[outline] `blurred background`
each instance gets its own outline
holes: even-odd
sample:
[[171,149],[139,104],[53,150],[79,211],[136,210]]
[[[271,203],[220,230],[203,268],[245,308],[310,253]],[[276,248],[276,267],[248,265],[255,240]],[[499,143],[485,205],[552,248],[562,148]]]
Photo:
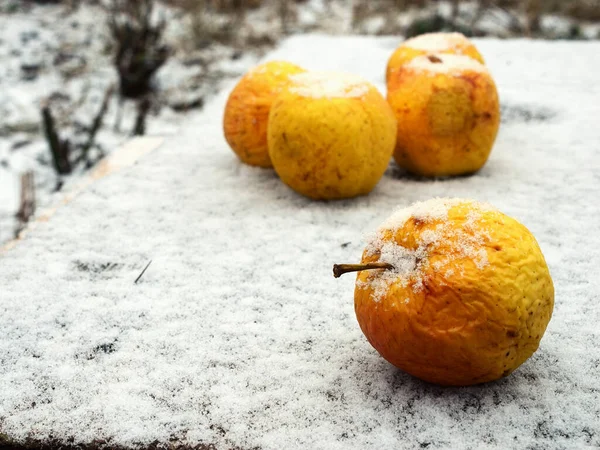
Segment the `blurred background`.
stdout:
[[204,104],[226,83],[243,73],[286,36],[304,33],[371,35],[394,35],[401,39],[432,31],[458,31],[474,37],[525,38],[556,40],[600,40],[600,0],[491,0],[469,1],[379,0],[43,0],[34,1],[0,0],[0,245],[14,238],[40,210],[50,205],[108,154],[134,135],[168,135],[201,111]]

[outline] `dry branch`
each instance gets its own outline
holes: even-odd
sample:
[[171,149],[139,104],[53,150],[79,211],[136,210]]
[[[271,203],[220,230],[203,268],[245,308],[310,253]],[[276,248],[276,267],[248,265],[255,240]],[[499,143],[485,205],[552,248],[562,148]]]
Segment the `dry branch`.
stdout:
[[55,122],[48,104],[47,103],[42,106],[42,112],[43,126],[46,138],[48,142],[53,159],[54,166],[58,174],[68,174],[73,170],[69,159],[70,153],[70,143],[68,139],[61,140],[56,129]]
[[166,24],[164,18],[153,23],[154,0],[113,0],[108,26],[116,43],[115,64],[119,77],[121,96],[128,98],[139,98],[151,91],[151,81],[154,74],[168,59],[170,52],[169,47],[161,43]]
[[[42,115],[44,132],[51,152],[54,166],[58,175],[65,175],[71,173],[74,166],[83,161],[88,168],[93,165],[88,156],[89,150],[96,145],[95,140],[97,135],[103,124],[104,117],[108,109],[109,103],[115,88],[112,84],[105,92],[100,108],[89,126],[83,125],[75,122],[76,127],[75,136],[78,132],[88,133],[82,144],[76,144],[72,147],[70,139],[61,139],[56,122],[52,114],[48,100],[42,105]],[[75,159],[71,159],[71,148],[81,151]]]
[[17,228],[15,232],[15,237],[18,237],[21,232],[34,214],[36,205],[35,202],[35,193],[34,174],[31,170],[22,174],[20,180],[20,200],[18,212],[16,213],[17,223]]
[[111,85],[106,91],[100,108],[92,123],[91,127],[89,129],[89,134],[88,138],[86,142],[82,148],[82,158],[87,161],[89,151],[95,143],[95,138],[97,133],[102,126],[104,117],[108,109],[109,102],[114,92],[114,85]]
[[138,106],[138,111],[137,115],[136,120],[132,134],[136,136],[145,134],[146,126],[146,119],[152,105],[150,97],[146,96],[139,101]]

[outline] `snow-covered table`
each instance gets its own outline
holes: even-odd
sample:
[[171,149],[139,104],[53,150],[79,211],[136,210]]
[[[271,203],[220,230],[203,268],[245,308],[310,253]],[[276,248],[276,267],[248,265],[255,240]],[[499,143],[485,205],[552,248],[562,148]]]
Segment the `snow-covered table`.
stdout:
[[[282,185],[272,171],[250,168],[239,163],[222,139],[221,116],[227,92],[223,92],[196,120],[134,166],[98,181],[0,257],[0,439],[32,444],[41,442],[122,446],[176,445],[250,449],[313,448],[333,449],[426,448],[596,448],[600,447],[600,284],[597,272],[600,241],[600,88],[598,82],[600,43],[477,41],[497,81],[503,105],[503,123],[492,157],[481,172],[471,177],[432,181],[411,178],[392,165],[374,192],[365,198],[329,203],[308,201]],[[538,352],[515,373],[499,382],[467,388],[443,388],[422,383],[389,365],[367,344],[353,315],[353,276],[335,280],[331,273],[332,263],[358,261],[363,247],[362,238],[399,206],[437,196],[469,197],[490,202],[521,221],[536,235],[553,274],[556,291],[555,313]],[[384,64],[398,39],[305,36],[290,39],[268,57],[290,59],[308,68],[353,71],[373,81],[383,90]],[[137,284],[133,283],[150,259],[152,263]]]

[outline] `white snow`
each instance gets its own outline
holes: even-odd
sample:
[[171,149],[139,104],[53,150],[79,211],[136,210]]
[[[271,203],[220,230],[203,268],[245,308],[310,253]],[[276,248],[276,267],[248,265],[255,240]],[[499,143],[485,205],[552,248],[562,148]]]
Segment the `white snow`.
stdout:
[[403,45],[418,50],[434,53],[457,49],[462,45],[468,44],[468,40],[462,33],[426,33],[407,40]]
[[[19,188],[18,178],[12,173],[0,166],[0,185],[3,189],[0,189],[0,229],[10,229],[14,224],[12,218],[12,216],[18,208],[17,200],[18,196]],[[0,240],[4,236],[0,235]]]
[[368,82],[361,77],[352,74],[346,73],[326,71],[312,71],[292,75],[289,78],[291,82],[289,87],[289,91],[302,97],[315,98],[353,98],[360,97],[368,93],[370,87]]
[[[30,2],[18,4],[17,12],[3,14],[10,9],[9,2],[0,0],[0,126],[0,244],[14,237],[15,219],[20,196],[19,177],[26,171],[33,171],[36,189],[36,211],[48,207],[59,201],[61,194],[56,192],[58,184],[67,188],[86,176],[83,164],[77,165],[69,176],[61,177],[55,173],[48,146],[42,133],[40,105],[49,98],[60,137],[70,139],[74,145],[84,134],[74,137],[76,129],[89,126],[97,113],[108,85],[117,84],[117,75],[113,66],[106,9],[97,4],[83,3],[81,7],[71,8],[66,4],[40,5]],[[183,119],[193,120],[193,113],[175,113],[169,105],[184,105],[214,96],[216,88],[223,82],[244,72],[258,60],[256,53],[250,50],[234,57],[234,48],[214,44],[207,49],[193,49],[184,21],[173,17],[174,7],[161,10],[167,21],[166,40],[177,51],[156,74],[155,83],[158,89],[157,102],[163,105],[159,112],[153,107],[147,123],[147,134],[175,134]],[[136,101],[126,101],[120,112],[116,94],[109,103],[103,127],[98,133],[96,140],[106,154],[129,138],[137,114]],[[119,114],[122,118],[119,131],[115,126]],[[72,151],[72,159],[78,159],[78,151]],[[33,68],[30,75],[25,74],[27,67]],[[98,149],[91,149],[92,157],[98,153]]]
[[426,223],[438,220],[443,220],[447,219],[449,209],[463,202],[468,201],[468,199],[435,198],[420,202],[416,202],[408,207],[402,208],[396,211],[387,219],[383,223],[379,228],[380,231],[387,230],[397,230],[405,225],[406,221],[413,217]]
[[[398,283],[404,287],[410,284],[413,291],[418,292],[422,290],[423,275],[430,266],[429,257],[434,254],[442,256],[434,265],[435,270],[440,270],[449,263],[457,260],[468,259],[481,269],[489,264],[485,247],[490,238],[481,220],[481,212],[494,210],[493,206],[468,199],[450,198],[435,198],[425,201],[419,202],[395,212],[373,233],[367,239],[366,250],[368,255],[379,255],[378,262],[389,263],[394,269],[369,272],[367,282],[360,281],[362,288],[367,283],[373,290],[372,300],[379,302],[393,283]],[[423,230],[415,241],[417,248],[412,250],[403,242],[398,242],[397,232],[403,228],[409,219],[414,219],[436,227]],[[469,205],[470,210],[465,223],[460,227],[448,220],[449,209],[462,204]],[[449,241],[454,243],[450,250],[444,249],[445,254],[440,250],[440,246],[448,246]]]
[[[95,183],[0,258],[0,433],[21,442],[27,439],[82,443],[105,439],[113,446],[214,444],[218,448],[312,448],[345,449],[411,448],[480,449],[533,448],[596,448],[600,446],[600,379],[599,362],[600,282],[597,276],[600,212],[600,165],[598,43],[476,40],[497,82],[503,107],[503,121],[495,147],[486,166],[474,176],[435,180],[415,178],[398,169],[394,162],[370,196],[338,202],[313,202],[290,191],[271,171],[244,166],[227,146],[220,129],[227,88],[177,134],[132,167]],[[425,384],[392,367],[373,350],[357,326],[353,306],[354,277],[332,278],[332,263],[359,262],[364,246],[361,236],[374,229],[397,208],[436,197],[471,198],[489,203],[528,226],[541,245],[556,286],[556,304],[552,320],[537,353],[513,374],[498,382],[467,388],[442,388]],[[288,60],[311,70],[332,70],[355,73],[384,89],[385,64],[393,48],[388,39],[308,35],[287,40],[267,58]],[[133,283],[150,259],[152,263],[138,284]]]
[[426,55],[417,57],[406,63],[405,67],[418,72],[426,72],[432,74],[446,74],[453,75],[462,74],[468,71],[480,73],[489,73],[487,67],[476,60],[467,56],[450,54],[438,54],[434,55]]

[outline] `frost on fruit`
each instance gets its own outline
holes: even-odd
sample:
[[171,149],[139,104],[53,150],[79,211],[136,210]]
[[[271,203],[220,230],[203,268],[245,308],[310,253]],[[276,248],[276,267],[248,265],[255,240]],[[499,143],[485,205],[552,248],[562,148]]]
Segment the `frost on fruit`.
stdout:
[[489,74],[487,67],[469,56],[453,54],[436,54],[434,57],[431,55],[418,56],[406,64],[406,68],[430,74],[460,74],[469,71]]
[[389,89],[395,87],[397,75],[403,67],[417,57],[432,57],[439,59],[440,55],[445,55],[449,54],[458,55],[464,55],[484,64],[484,59],[473,44],[467,37],[460,33],[428,33],[413,38],[406,41],[395,50],[388,61],[386,72],[386,81]]
[[551,317],[554,301],[554,288],[545,260],[533,235],[520,223],[488,205],[469,200],[435,199],[398,212],[380,228],[370,240],[361,260],[355,294],[355,311],[361,329],[374,348],[388,361],[406,372],[426,381],[444,385],[462,386],[489,382],[509,375],[535,352]]
[[394,111],[398,123],[396,147],[394,157],[398,165],[416,174],[430,177],[459,175],[473,173],[481,169],[488,159],[496,138],[500,121],[500,114],[498,94],[494,80],[486,67],[472,57],[454,54],[439,53],[419,55],[398,66],[397,73],[388,80],[388,100]]
[[297,74],[290,76],[291,86],[289,91],[302,97],[317,98],[347,98],[360,97],[368,93],[370,87],[368,82],[361,77],[351,74],[321,71],[316,71]]
[[404,45],[413,49],[431,52],[437,52],[451,50],[458,50],[463,46],[470,45],[468,40],[462,33],[426,33],[410,39],[404,42]]
[[422,202],[417,202],[409,207],[400,209],[391,215],[379,228],[380,232],[387,229],[396,230],[404,226],[408,219],[413,218],[426,222],[430,222],[436,220],[443,220],[448,218],[448,209],[465,201],[460,199],[434,199]]
[[328,72],[306,72],[290,76],[290,82],[275,101],[270,112],[267,133],[268,151],[274,168],[281,180],[295,191],[312,199],[327,200],[349,198],[368,194],[383,176],[394,150],[397,133],[397,122],[390,106],[374,86],[359,76]]
[[[496,210],[492,205],[469,200],[440,198],[416,203],[410,207],[399,210],[383,223],[376,233],[369,238],[365,252],[367,256],[378,255],[378,261],[388,263],[394,266],[393,270],[378,271],[370,273],[366,283],[360,282],[359,287],[364,288],[368,286],[372,289],[372,300],[379,302],[393,283],[398,283],[403,287],[411,286],[414,293],[422,291],[423,275],[429,267],[439,270],[456,260],[469,258],[479,270],[485,268],[489,263],[485,246],[490,240],[489,234],[477,224],[482,220],[481,212]],[[437,225],[415,235],[417,247],[413,248],[393,238],[411,219],[417,222]],[[451,208],[468,203],[472,209],[467,215],[467,220],[460,226],[450,222],[448,215]],[[442,245],[447,245],[452,241],[454,245],[449,252],[446,248],[443,258],[435,261],[431,267],[430,255],[437,253]],[[450,269],[444,273],[447,278],[454,276],[454,270]]]

